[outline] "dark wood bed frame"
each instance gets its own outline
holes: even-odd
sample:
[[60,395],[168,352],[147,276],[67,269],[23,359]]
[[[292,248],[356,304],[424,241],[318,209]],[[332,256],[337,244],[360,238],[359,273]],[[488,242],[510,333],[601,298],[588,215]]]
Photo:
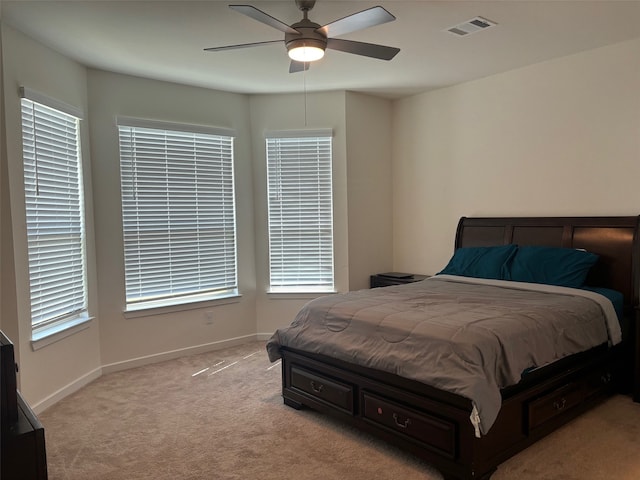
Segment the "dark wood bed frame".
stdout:
[[446,479],[488,479],[501,463],[590,408],[613,392],[632,393],[634,400],[640,401],[640,334],[637,330],[640,280],[639,217],[622,217],[460,218],[454,247],[483,246],[507,244],[556,246],[585,249],[601,256],[586,282],[590,285],[616,289],[624,294],[625,316],[623,323],[623,343],[611,349],[603,346],[562,360],[528,375],[518,384],[502,391],[502,406],[498,418],[487,434],[477,439],[469,418],[473,407],[469,399],[394,375],[357,366],[319,355],[282,347],[282,379],[284,403],[295,408],[308,407],[337,417],[355,427],[380,437],[420,457],[441,471]]

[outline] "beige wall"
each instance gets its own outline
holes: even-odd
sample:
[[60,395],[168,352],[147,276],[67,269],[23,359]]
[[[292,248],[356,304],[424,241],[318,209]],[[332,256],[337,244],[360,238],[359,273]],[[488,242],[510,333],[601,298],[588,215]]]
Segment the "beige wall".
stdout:
[[[91,321],[88,328],[36,351],[31,348],[31,325],[23,180],[22,170],[21,120],[19,86],[25,86],[88,112],[85,68],[33,41],[16,31],[3,25],[2,32],[6,142],[10,210],[7,211],[3,193],[2,226],[3,243],[2,300],[2,327],[11,335],[20,359],[20,387],[25,398],[32,403],[46,402],[47,398],[73,384],[81,384],[84,379],[91,378],[100,367],[100,353],[98,320]],[[85,199],[86,208],[89,291],[89,313],[97,317],[97,300],[95,258],[93,231],[92,199],[89,194]],[[91,193],[91,175],[90,142],[86,122],[81,123],[82,156],[86,191]],[[5,271],[4,265],[11,267],[15,259],[15,272],[10,267]]]
[[394,269],[432,274],[442,269],[452,252],[456,224],[460,216],[541,215],[640,215],[640,40],[634,40],[538,64],[506,73],[396,101],[393,110],[393,209]]
[[391,101],[357,93],[349,92],[346,97],[347,169],[349,260],[349,290],[369,288],[369,275],[392,270],[392,247],[391,116]]
[[369,275],[378,271],[389,269],[392,263],[391,234],[391,139],[390,135],[391,101],[349,92],[308,93],[306,100],[306,122],[304,116],[306,96],[297,94],[287,95],[258,95],[250,97],[252,122],[256,241],[256,311],[257,331],[260,337],[268,337],[276,328],[288,325],[302,306],[317,295],[267,294],[269,278],[268,258],[265,132],[272,130],[332,128],[333,132],[334,248],[336,290],[341,292],[368,287]]
[[[89,120],[91,130],[95,209],[100,321],[100,344],[103,366],[176,351],[186,353],[197,347],[207,348],[219,342],[235,339],[255,338],[255,300],[253,190],[250,143],[249,101],[247,96],[173,84],[94,70],[90,70],[88,75],[91,112]],[[242,295],[237,300],[195,305],[193,309],[158,309],[151,315],[125,318],[124,265],[121,214],[118,134],[116,120],[117,115],[162,121],[203,125],[234,129],[237,135],[234,142],[234,167],[235,171],[239,290]],[[207,324],[206,312],[213,313],[213,324]]]
[[268,250],[265,133],[269,131],[332,128],[334,207],[334,247],[336,288],[340,291],[348,291],[348,251],[346,247],[348,241],[346,195],[346,135],[344,115],[345,92],[329,92],[304,95],[300,94],[282,95],[256,95],[250,97],[252,131],[253,175],[255,200],[256,256],[256,330],[261,337],[269,336],[276,328],[289,324],[301,306],[316,295],[288,294],[268,294],[269,275],[268,266]]
[[[3,227],[11,224],[11,217],[9,195],[8,170],[6,143],[4,96],[4,90],[2,52],[2,32],[0,29],[0,225],[4,225],[0,230],[0,329],[11,338],[18,338],[17,322],[8,319],[17,319],[16,304],[10,299],[15,298],[15,292],[12,229]],[[0,7],[0,19],[2,10]]]

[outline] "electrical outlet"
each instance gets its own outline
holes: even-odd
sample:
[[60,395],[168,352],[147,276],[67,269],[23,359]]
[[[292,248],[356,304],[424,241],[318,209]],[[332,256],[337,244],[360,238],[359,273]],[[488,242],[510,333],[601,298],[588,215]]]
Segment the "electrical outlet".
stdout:
[[213,312],[211,311],[206,311],[204,314],[205,324],[207,325],[211,325],[214,323]]

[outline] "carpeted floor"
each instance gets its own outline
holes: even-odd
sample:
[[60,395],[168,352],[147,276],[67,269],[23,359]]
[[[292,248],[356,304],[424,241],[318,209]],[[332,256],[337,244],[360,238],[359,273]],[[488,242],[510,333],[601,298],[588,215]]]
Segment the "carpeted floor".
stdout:
[[[297,411],[284,405],[281,398],[280,365],[268,363],[263,341],[106,375],[45,411],[39,417],[45,427],[49,480],[250,480],[255,479],[348,480],[441,480],[441,475],[426,464],[383,442],[350,429],[310,410]],[[586,480],[595,479],[640,480],[640,406],[625,396],[616,396],[501,465],[491,480]]]

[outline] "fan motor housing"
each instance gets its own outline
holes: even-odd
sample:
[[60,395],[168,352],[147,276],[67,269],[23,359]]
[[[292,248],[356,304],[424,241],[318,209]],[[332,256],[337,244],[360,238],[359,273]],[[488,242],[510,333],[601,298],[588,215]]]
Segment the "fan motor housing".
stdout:
[[325,50],[327,45],[327,36],[317,30],[321,26],[306,19],[292,25],[290,27],[300,32],[299,34],[285,33],[285,44],[288,50],[295,47],[307,46],[320,48]]

